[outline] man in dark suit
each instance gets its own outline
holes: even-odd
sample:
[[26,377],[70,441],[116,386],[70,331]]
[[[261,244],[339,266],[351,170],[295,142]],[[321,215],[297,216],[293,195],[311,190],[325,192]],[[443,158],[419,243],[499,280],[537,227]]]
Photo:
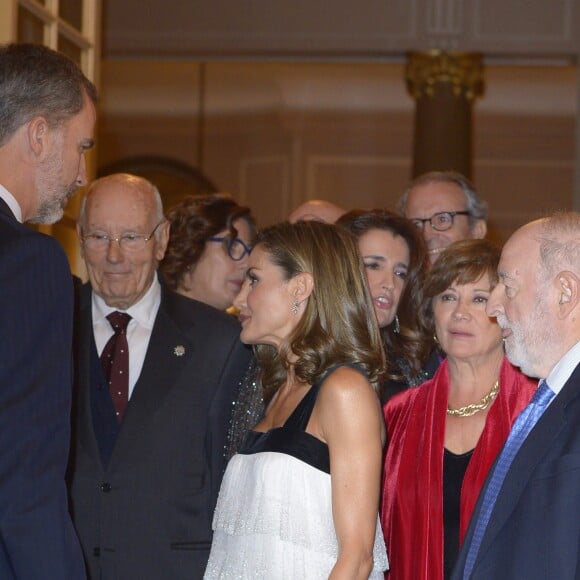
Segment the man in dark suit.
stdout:
[[509,437],[481,493],[453,575],[456,580],[463,578],[480,579],[571,580],[580,578],[580,213],[570,212],[535,221],[519,229],[505,245],[499,266],[500,281],[488,299],[487,314],[496,317],[502,328],[507,357],[527,374],[541,379],[537,395],[545,392],[544,403],[534,400],[515,422]]
[[96,93],[94,87],[69,59],[45,47],[22,44],[0,46],[0,303],[2,310],[0,317],[0,575],[2,579],[80,579],[85,577],[81,551],[68,512],[64,477],[70,442],[70,407],[72,386],[71,349],[73,298],[71,274],[65,254],[54,239],[24,226],[23,222],[50,224],[60,219],[69,196],[86,181],[84,152],[92,146]]
[[[85,553],[90,579],[152,580],[201,578],[207,562],[212,534],[211,523],[223,472],[227,428],[236,391],[251,358],[251,352],[239,342],[239,323],[226,313],[167,290],[159,282],[156,270],[167,246],[169,231],[157,190],[146,179],[126,174],[114,174],[95,181],[90,187],[80,212],[78,232],[90,282],[81,292],[78,349],[79,392],[70,487],[73,518]],[[117,407],[117,392],[110,393],[99,358],[114,332],[106,316],[115,311],[131,316],[126,331],[128,354],[127,407]]]

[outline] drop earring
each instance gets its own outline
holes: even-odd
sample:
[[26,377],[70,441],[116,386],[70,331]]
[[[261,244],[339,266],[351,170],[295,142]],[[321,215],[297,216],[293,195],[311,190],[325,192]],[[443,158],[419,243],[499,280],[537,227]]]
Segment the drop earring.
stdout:
[[292,314],[296,316],[298,314],[299,304],[295,299],[292,302],[291,310]]
[[394,326],[393,331],[395,334],[399,334],[400,332],[400,325],[398,315],[395,315],[394,322]]

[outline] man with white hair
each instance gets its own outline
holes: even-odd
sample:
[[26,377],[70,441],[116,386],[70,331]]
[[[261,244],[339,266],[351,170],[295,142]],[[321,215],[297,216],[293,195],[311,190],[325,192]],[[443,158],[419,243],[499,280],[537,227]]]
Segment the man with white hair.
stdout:
[[169,229],[158,190],[144,178],[127,174],[113,174],[92,182],[81,209],[77,229],[90,281],[81,289],[76,352],[79,394],[76,400],[70,493],[73,518],[82,544],[90,580],[148,580],[201,578],[207,562],[212,536],[211,522],[225,465],[226,437],[239,383],[249,364],[251,353],[239,340],[240,326],[236,318],[207,305],[169,291],[158,279],[157,268],[167,248]]
[[482,579],[571,580],[580,578],[580,235],[580,213],[570,211],[532,222],[517,230],[504,246],[498,270],[500,281],[492,292],[487,305],[488,316],[496,317],[503,330],[503,337],[508,358],[528,375],[541,379],[535,397],[517,419],[481,493],[453,575],[453,579]]

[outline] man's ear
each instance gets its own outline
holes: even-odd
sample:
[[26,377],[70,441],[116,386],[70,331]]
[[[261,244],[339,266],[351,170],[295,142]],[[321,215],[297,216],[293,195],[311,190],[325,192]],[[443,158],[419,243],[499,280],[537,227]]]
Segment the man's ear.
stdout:
[[487,231],[487,225],[485,220],[481,219],[476,219],[471,228],[472,238],[475,239],[481,239],[485,238]]
[[169,239],[170,227],[170,223],[168,220],[164,220],[161,224],[158,229],[158,233],[154,234],[156,243],[155,257],[158,261],[162,260],[165,254],[167,247]]
[[296,275],[292,280],[292,286],[291,291],[294,299],[299,303],[301,303],[307,299],[312,293],[314,289],[314,281],[312,275],[306,272],[303,272]]
[[580,299],[580,280],[576,274],[570,271],[562,271],[555,277],[555,281],[558,294],[558,315],[560,319],[566,318],[571,312],[575,310],[579,303]]
[[28,144],[29,148],[36,157],[40,157],[47,152],[49,148],[50,128],[46,119],[42,116],[36,116],[28,122],[26,136],[27,134]]

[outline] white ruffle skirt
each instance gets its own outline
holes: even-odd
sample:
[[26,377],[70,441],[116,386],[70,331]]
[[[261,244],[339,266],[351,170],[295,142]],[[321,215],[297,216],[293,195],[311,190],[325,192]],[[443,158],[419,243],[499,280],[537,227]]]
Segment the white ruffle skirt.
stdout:
[[[277,580],[327,579],[337,559],[338,547],[332,516],[331,491],[331,479],[329,475],[291,456],[274,452],[264,452],[250,455],[235,455],[229,462],[222,484],[213,522],[214,534],[210,557],[204,578],[208,580],[218,579]],[[370,578],[382,579],[388,563],[382,531],[377,516],[377,523],[374,550],[374,566]]]

